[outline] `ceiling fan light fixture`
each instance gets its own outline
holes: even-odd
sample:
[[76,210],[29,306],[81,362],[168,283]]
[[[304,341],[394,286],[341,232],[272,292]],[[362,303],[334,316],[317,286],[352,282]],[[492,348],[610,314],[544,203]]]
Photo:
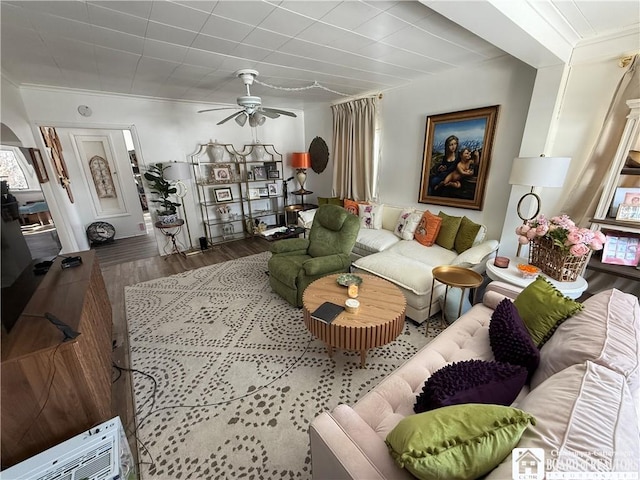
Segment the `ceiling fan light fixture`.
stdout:
[[236,123],[240,126],[244,126],[247,120],[247,116],[243,111],[241,114],[236,116],[235,119]]

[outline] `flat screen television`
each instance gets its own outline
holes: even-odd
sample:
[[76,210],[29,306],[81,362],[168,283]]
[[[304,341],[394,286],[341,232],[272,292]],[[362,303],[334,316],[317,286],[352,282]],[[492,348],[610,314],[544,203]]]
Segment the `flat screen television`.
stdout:
[[132,480],[136,479],[134,460],[119,416],[88,430],[71,438],[22,462],[0,472],[0,480],[85,480]]

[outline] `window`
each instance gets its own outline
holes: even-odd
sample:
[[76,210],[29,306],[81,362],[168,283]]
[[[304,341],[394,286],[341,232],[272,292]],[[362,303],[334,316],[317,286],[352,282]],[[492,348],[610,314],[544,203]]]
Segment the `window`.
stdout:
[[33,169],[27,163],[19,149],[11,147],[2,147],[0,150],[0,179],[7,181],[11,191],[35,189],[40,189]]

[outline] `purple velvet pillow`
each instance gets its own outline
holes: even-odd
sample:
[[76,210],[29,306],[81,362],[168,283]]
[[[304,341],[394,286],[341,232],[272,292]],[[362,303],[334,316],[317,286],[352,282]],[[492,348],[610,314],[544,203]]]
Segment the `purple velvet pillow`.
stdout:
[[415,414],[446,406],[467,403],[480,403],[484,404],[509,405],[513,402],[526,382],[528,372],[524,367],[501,362],[477,360],[468,360],[447,365],[438,370],[425,382],[422,391],[418,396],[414,408]]
[[497,306],[492,315],[489,327],[489,339],[495,360],[522,366],[528,370],[530,376],[535,372],[540,360],[540,352],[531,337],[513,302],[509,299],[504,299]]

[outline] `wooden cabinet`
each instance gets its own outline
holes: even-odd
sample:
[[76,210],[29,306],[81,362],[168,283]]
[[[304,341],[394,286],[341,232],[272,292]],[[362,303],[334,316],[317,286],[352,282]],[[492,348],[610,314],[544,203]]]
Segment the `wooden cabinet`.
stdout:
[[[640,151],[640,99],[635,99],[627,102],[630,110],[623,134],[610,168],[605,179],[605,184],[593,218],[591,220],[593,229],[601,230],[606,233],[614,232],[618,234],[634,236],[640,235],[640,219],[636,221],[616,219],[617,210],[621,201],[623,201],[625,192],[640,191],[640,166],[629,160],[631,151]],[[593,255],[588,264],[587,268],[597,271],[633,279],[640,279],[640,271],[634,266],[615,265],[602,263],[600,253]]]
[[[111,379],[112,321],[111,307],[97,260],[93,251],[72,254],[82,256],[83,263],[77,267],[61,269],[62,258],[57,259],[35,291],[10,332],[2,331],[1,398],[1,447],[3,468],[17,463],[111,418]],[[49,312],[81,335],[65,342],[63,332],[44,317]]]

